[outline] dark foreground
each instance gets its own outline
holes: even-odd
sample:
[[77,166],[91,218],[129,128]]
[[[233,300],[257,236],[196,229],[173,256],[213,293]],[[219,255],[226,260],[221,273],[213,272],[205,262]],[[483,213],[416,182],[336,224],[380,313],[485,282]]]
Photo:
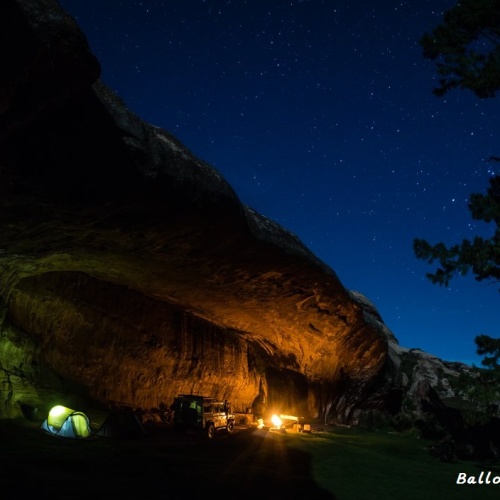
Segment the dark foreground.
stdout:
[[311,475],[311,457],[305,452],[287,447],[279,434],[251,429],[239,429],[231,436],[221,434],[211,441],[193,436],[176,436],[171,430],[151,431],[147,437],[133,440],[118,440],[107,438],[94,438],[87,440],[76,440],[54,437],[43,432],[37,425],[3,420],[0,424],[0,498],[59,498],[84,499],[96,498],[185,499],[198,498],[275,499],[331,499],[335,498],[316,484]]

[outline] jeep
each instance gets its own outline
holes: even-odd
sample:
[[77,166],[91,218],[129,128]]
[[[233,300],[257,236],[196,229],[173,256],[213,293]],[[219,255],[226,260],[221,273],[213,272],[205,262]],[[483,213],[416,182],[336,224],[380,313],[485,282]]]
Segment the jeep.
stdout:
[[193,430],[203,432],[208,439],[212,439],[217,431],[223,430],[230,434],[234,431],[235,420],[234,415],[231,410],[230,403],[226,400],[222,401],[215,398],[196,395],[186,395],[182,394],[175,398],[172,405],[174,429],[181,431]]

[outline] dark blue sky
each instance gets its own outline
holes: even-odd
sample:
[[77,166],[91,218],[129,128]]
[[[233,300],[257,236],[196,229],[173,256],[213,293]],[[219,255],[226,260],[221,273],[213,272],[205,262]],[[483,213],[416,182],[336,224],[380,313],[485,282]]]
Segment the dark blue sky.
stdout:
[[471,220],[467,206],[469,194],[485,191],[490,176],[500,170],[500,165],[485,161],[492,155],[499,156],[498,129],[500,98],[480,101],[468,91],[455,91],[440,99],[431,93],[436,83],[435,64],[425,59],[417,40],[441,22],[443,12],[456,4],[454,0],[415,1],[365,0],[162,0],[140,1],[62,0],[61,5],[75,17],[102,66],[102,78],[138,116],[175,134],[192,152],[218,169],[245,203],[296,234],[320,258],[335,270],[345,287],[361,292],[376,305],[387,325],[405,347],[419,347],[441,358],[479,364],[481,359],[475,354],[474,336],[482,333],[499,337],[499,284],[477,283],[472,276],[453,279],[448,289],[429,283],[424,274],[435,269],[416,259],[411,246],[415,236],[434,242],[457,243],[476,234],[490,235],[494,228]]

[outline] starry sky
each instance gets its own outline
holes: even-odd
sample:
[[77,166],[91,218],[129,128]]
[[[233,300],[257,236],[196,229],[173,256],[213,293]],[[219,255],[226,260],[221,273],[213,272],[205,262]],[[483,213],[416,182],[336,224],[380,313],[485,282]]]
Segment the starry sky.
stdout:
[[438,99],[431,91],[437,84],[434,63],[424,58],[418,40],[441,22],[443,12],[456,5],[455,0],[342,0],[155,0],[145,1],[60,0],[60,4],[75,18],[102,66],[102,80],[122,98],[127,106],[144,120],[171,132],[194,154],[217,168],[233,187],[241,201],[296,234],[306,246],[335,271],[346,288],[360,292],[373,302],[402,346],[420,348],[443,359],[480,365],[473,340],[478,333],[499,337],[499,285],[477,281],[471,276],[453,278],[448,288],[431,284],[424,274],[436,268],[416,259],[411,246],[415,237],[452,244],[477,235],[492,235],[493,226],[472,220],[467,206],[470,193],[485,192],[489,177],[500,170],[500,164],[486,161],[491,156],[499,156],[498,133],[500,98],[480,100],[470,92],[457,90]]

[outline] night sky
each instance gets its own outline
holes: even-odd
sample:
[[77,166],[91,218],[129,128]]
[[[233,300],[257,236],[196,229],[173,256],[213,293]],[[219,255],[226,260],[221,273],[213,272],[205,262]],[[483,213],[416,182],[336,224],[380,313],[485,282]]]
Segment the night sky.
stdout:
[[387,325],[405,347],[417,347],[446,360],[480,364],[473,338],[480,333],[499,337],[499,285],[475,281],[472,276],[453,278],[449,288],[431,284],[424,274],[436,268],[416,259],[412,247],[414,237],[450,244],[478,235],[489,236],[495,228],[472,220],[467,205],[470,193],[486,191],[489,177],[500,170],[500,164],[485,161],[491,156],[500,156],[497,125],[500,108],[500,98],[481,101],[470,92],[457,90],[438,99],[431,91],[437,84],[434,63],[424,58],[418,39],[440,23],[443,12],[456,4],[455,0],[410,1],[374,0],[164,0],[138,1],[64,0],[60,3],[77,21],[102,66],[102,80],[121,97],[129,108],[143,119],[172,133],[192,152],[218,169],[234,188],[242,202],[296,234],[316,255],[335,271],[346,288],[359,291],[375,304]]

